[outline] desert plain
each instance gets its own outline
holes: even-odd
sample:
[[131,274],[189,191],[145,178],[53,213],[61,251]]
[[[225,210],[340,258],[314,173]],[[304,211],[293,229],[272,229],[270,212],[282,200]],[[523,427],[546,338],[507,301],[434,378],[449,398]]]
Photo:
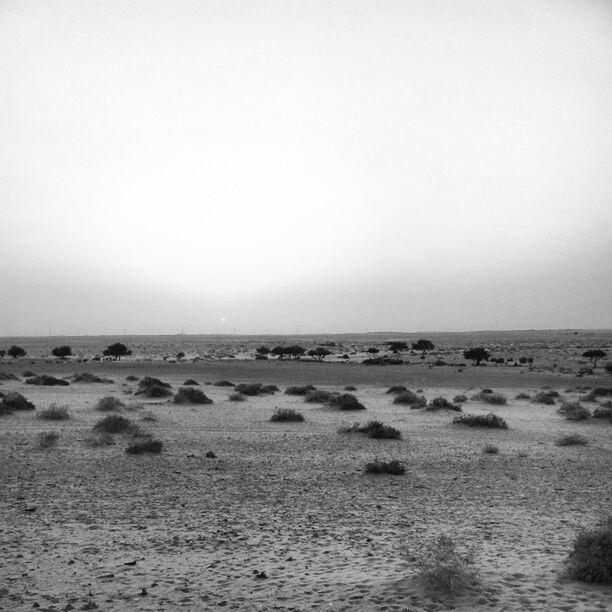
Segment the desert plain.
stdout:
[[[27,349],[27,357],[0,359],[1,393],[20,392],[37,408],[0,417],[0,610],[326,610],[330,611],[545,610],[584,611],[612,609],[612,586],[588,584],[567,578],[564,566],[577,533],[612,513],[612,423],[606,419],[568,420],[556,412],[563,401],[580,402],[592,411],[598,402],[585,402],[591,388],[612,386],[612,377],[600,366],[593,369],[581,355],[587,348],[612,348],[612,332],[564,332],[428,334],[436,348],[426,354],[407,350],[400,365],[367,366],[367,347],[383,348],[389,334],[276,338],[170,336],[156,337],[2,339],[2,345],[17,344]],[[427,590],[413,561],[442,534],[475,551],[474,582],[458,596]],[[124,405],[116,411],[163,443],[162,453],[127,454],[129,435],[117,434],[96,444],[92,427],[107,414],[95,409],[100,398],[116,396]],[[428,400],[466,395],[462,413],[498,415],[508,423],[508,430],[468,427],[452,423],[458,412],[397,405],[388,388],[400,384]],[[170,383],[173,395],[189,379],[213,402],[205,405],[175,404],[172,398],[148,398],[137,394],[139,382],[146,375]],[[297,360],[253,359],[256,346],[298,343],[309,348],[327,342],[332,354],[319,363],[306,357]],[[346,411],[284,393],[289,386],[310,384],[323,391],[353,394],[366,410]],[[376,439],[340,430],[376,419],[401,431],[401,439]],[[279,391],[230,402],[232,387],[213,384],[224,381],[276,385]],[[513,361],[476,366],[462,357],[463,349],[478,345]],[[403,475],[367,474],[364,465],[375,460],[397,459],[406,467]],[[133,354],[118,361],[93,360],[116,339],[131,347]],[[69,381],[68,386],[37,386],[25,382],[33,374],[47,374]],[[37,415],[50,406],[66,407],[70,419],[46,422]],[[279,407],[301,412],[304,422],[270,422]],[[486,387],[508,399],[504,405],[488,405],[478,395]],[[51,347],[72,344],[76,356],[65,359],[50,358]],[[587,444],[559,446],[556,441],[567,434],[580,434]],[[558,392],[553,404],[533,403],[542,390]],[[74,382],[77,373],[92,373],[107,382]],[[40,433],[57,432],[55,444],[41,448]],[[533,363],[519,363],[519,356],[533,357]]]

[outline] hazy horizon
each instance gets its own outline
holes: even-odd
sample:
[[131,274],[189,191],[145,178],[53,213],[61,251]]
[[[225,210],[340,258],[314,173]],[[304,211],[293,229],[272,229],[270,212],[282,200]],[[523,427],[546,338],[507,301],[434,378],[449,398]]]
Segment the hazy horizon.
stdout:
[[90,335],[203,333],[354,333],[387,329],[444,331],[612,328],[612,3],[595,0],[496,0],[385,2],[371,0],[211,2],[150,0],[37,2],[8,0],[0,4],[0,258],[0,336]]

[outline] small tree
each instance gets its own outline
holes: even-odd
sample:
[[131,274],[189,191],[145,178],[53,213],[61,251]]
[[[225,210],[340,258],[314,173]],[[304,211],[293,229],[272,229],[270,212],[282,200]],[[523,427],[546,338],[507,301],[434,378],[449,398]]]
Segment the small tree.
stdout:
[[597,361],[602,358],[607,356],[606,352],[600,349],[591,349],[584,352],[582,356],[589,359],[593,363],[593,367],[597,367]]
[[70,346],[65,345],[61,345],[63,346],[56,347],[51,351],[52,355],[59,358],[64,358],[72,355],[72,351]]
[[369,347],[366,352],[372,355],[375,355],[379,353],[380,351],[379,349],[374,347]]
[[177,351],[176,358],[179,362],[180,361],[185,358],[185,354],[183,351],[179,351],[178,353]]
[[116,357],[119,359],[123,356],[131,355],[132,351],[127,348],[124,344],[118,342],[109,346],[103,351],[103,355],[108,356]]
[[15,358],[15,359],[21,357],[26,356],[26,351],[21,347],[14,345],[13,345],[8,349],[7,353],[10,357]]
[[482,347],[478,347],[466,350],[463,354],[465,359],[473,360],[477,364],[475,365],[480,365],[481,361],[486,361],[490,358],[490,353],[486,349]]
[[269,348],[266,346],[261,346],[256,349],[256,353],[259,355],[265,356],[269,354],[271,352]]
[[281,346],[277,346],[272,349],[271,348],[270,354],[278,356],[278,358],[282,360],[287,354],[288,356],[287,349],[288,348]]
[[307,353],[308,356],[313,357],[317,361],[323,361],[324,358],[333,353],[327,349],[323,347],[318,347],[315,349],[310,349]]
[[412,349],[418,351],[426,352],[435,348],[434,344],[430,341],[425,339],[421,339],[416,342],[412,344]]
[[400,352],[408,349],[408,345],[407,342],[399,341],[390,341],[386,343],[389,347],[389,350],[396,354]]

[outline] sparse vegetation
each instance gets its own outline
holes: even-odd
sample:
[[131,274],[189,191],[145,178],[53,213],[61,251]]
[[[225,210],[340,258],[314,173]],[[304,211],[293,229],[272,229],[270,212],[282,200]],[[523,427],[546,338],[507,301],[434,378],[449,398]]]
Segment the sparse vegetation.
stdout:
[[200,405],[213,404],[212,400],[205,395],[201,390],[191,387],[181,387],[174,397],[173,402],[176,404],[196,404]]
[[556,439],[555,444],[559,446],[587,445],[588,441],[584,436],[577,434],[570,434],[563,436]]
[[404,475],[406,470],[403,463],[398,460],[393,460],[385,461],[377,459],[368,463],[367,463],[364,469],[367,474],[371,474],[378,475],[382,474],[399,475]]
[[612,516],[608,516],[597,525],[594,529],[581,531],[577,536],[574,542],[573,548],[568,557],[568,576],[573,579],[590,583],[605,584],[612,584]]
[[392,426],[386,425],[379,421],[370,421],[365,425],[360,427],[359,423],[355,423],[352,427],[346,429],[341,433],[362,433],[367,435],[368,437],[376,439],[394,439],[398,440],[401,439],[401,432]]
[[126,453],[131,454],[140,454],[147,453],[160,454],[163,448],[163,443],[159,440],[148,437],[139,437],[141,438],[136,438],[130,443],[126,449]]
[[612,421],[612,406],[598,406],[593,412],[593,418],[600,419],[608,419]]
[[493,405],[503,405],[507,404],[507,398],[503,394],[492,392],[494,393],[489,393],[481,394],[480,400],[485,403]]
[[590,411],[578,402],[564,402],[559,409],[558,407],[557,413],[571,421],[576,421],[589,419],[591,415]]
[[46,409],[45,409],[38,412],[37,417],[38,419],[53,421],[66,420],[70,419],[67,406],[57,406],[53,404]]
[[125,406],[123,402],[117,398],[113,396],[108,396],[100,399],[97,403],[95,407],[96,410],[105,412],[118,411],[122,409]]
[[424,548],[411,555],[409,559],[417,571],[418,576],[422,580],[427,591],[435,594],[458,595],[475,582],[476,573],[475,568],[475,554],[473,549],[469,549],[462,553],[458,551],[454,542],[450,536],[442,534],[435,541],[431,547]]
[[453,419],[453,423],[463,425],[474,427],[480,427],[504,429],[508,429],[508,425],[504,419],[492,413],[489,413],[485,415],[467,414],[459,415]]
[[303,415],[293,409],[283,409],[277,408],[271,417],[270,416],[270,421],[275,422],[302,422],[305,420]]
[[310,384],[309,385],[297,386],[291,386],[286,389],[284,393],[288,395],[301,396],[305,396],[309,393],[316,391],[316,387]]

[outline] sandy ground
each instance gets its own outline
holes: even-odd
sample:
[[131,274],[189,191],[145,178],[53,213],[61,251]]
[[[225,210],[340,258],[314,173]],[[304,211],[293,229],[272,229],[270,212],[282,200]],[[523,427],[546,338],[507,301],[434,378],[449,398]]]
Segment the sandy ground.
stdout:
[[[606,422],[569,423],[556,414],[556,408],[513,399],[519,389],[538,389],[543,381],[534,374],[511,373],[489,385],[508,396],[510,403],[492,410],[507,420],[510,430],[479,430],[450,424],[455,413],[414,410],[393,404],[385,386],[398,378],[385,369],[345,368],[323,377],[324,367],[282,365],[275,379],[272,363],[261,382],[279,384],[281,393],[240,403],[227,401],[228,389],[203,383],[225,377],[239,383],[263,372],[233,363],[221,367],[205,365],[86,364],[87,369],[115,378],[114,384],[72,384],[68,387],[33,387],[21,381],[4,381],[0,391],[19,390],[40,409],[54,403],[68,406],[73,418],[60,422],[41,421],[30,411],[0,418],[0,610],[220,610],[612,610],[612,587],[588,585],[563,579],[564,562],[579,527],[589,527],[612,509],[612,425]],[[478,584],[455,600],[424,591],[403,551],[422,548],[441,532],[478,549]],[[126,455],[127,438],[116,435],[114,445],[94,447],[87,444],[93,424],[103,415],[93,409],[99,397],[115,394],[129,405],[146,404],[123,412],[165,443],[162,455]],[[157,375],[177,387],[188,377],[196,378],[215,403],[208,406],[179,406],[160,400],[142,400],[129,393],[137,384],[124,382],[126,373]],[[329,390],[342,390],[342,383],[355,385],[366,412],[344,414],[282,393],[287,383],[307,380]],[[424,369],[418,382],[403,373],[405,385],[422,388],[428,398],[474,392],[474,378],[428,379]],[[339,426],[377,419],[402,430],[403,440],[372,440],[357,434],[338,434]],[[364,463],[375,458],[399,458],[408,466],[405,476],[372,476],[363,474]],[[268,419],[276,407],[295,407],[307,418],[304,423],[271,423]],[[586,446],[557,447],[553,442],[559,435],[578,431],[590,440]],[[86,369],[77,365],[28,364],[27,368],[63,375]],[[61,434],[56,447],[42,451],[37,445],[37,433],[53,430]],[[489,412],[492,408],[469,400],[464,412]],[[553,377],[561,393],[576,381]],[[498,445],[499,455],[482,454],[486,443]],[[148,413],[156,416],[156,422],[142,420]],[[210,449],[217,457],[205,458]]]

